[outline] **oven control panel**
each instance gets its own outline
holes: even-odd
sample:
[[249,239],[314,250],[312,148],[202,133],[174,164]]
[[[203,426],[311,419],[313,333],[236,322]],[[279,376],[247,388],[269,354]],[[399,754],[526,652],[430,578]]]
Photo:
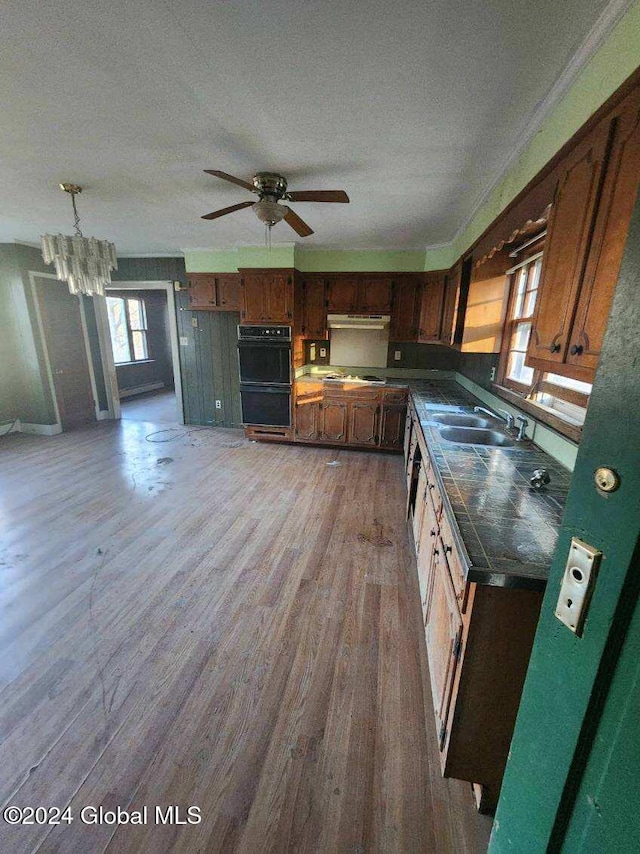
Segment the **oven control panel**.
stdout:
[[291,326],[255,325],[240,325],[238,328],[238,340],[274,340],[291,341]]

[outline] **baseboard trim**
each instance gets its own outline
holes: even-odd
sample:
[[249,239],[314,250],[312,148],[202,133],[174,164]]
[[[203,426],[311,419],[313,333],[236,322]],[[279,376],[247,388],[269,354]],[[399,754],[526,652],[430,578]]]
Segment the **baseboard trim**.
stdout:
[[109,410],[102,410],[97,412],[96,417],[97,421],[113,419],[114,416],[112,414]]
[[155,382],[153,383],[149,383],[136,387],[120,390],[119,395],[120,399],[148,392],[165,388],[165,382]]
[[51,424],[53,425],[18,422],[19,426],[19,432],[27,434],[49,436],[56,435],[62,433],[62,428],[60,424]]

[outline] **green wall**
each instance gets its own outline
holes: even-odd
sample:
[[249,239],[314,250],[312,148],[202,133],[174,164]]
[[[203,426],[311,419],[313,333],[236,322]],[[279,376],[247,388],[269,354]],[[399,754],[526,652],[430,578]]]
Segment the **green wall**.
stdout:
[[[637,364],[637,339],[640,322],[640,202],[634,214],[591,398],[530,662],[490,844],[490,854],[559,851],[637,852],[630,840],[640,832],[640,814],[637,808],[638,765],[633,766],[634,786],[626,789],[619,784],[628,770],[626,757],[640,755],[640,729],[635,708],[635,725],[625,718],[624,690],[637,691],[634,671],[614,671],[619,661],[629,657],[638,641],[633,629],[626,635],[639,592],[640,512],[640,431],[640,375]],[[572,536],[581,538],[604,553],[582,637],[577,637],[556,619],[554,612]],[[602,465],[613,468],[620,477],[620,489],[606,496],[595,490],[594,470]],[[623,823],[612,840],[599,847],[602,826]],[[616,731],[614,741],[602,741]]]
[[291,246],[275,246],[271,249],[260,247],[239,247],[235,249],[185,251],[185,263],[187,272],[235,272],[242,267],[282,267],[295,268],[303,272],[385,272],[389,271],[420,272],[425,268],[425,253],[421,250],[400,250],[396,251],[376,250],[323,250],[290,245]]

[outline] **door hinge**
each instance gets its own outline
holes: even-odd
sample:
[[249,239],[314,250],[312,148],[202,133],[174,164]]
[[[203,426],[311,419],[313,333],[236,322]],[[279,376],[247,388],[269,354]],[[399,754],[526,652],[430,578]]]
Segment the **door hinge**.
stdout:
[[447,731],[445,722],[442,722],[440,726],[438,737],[439,741],[439,747],[441,751],[444,746],[446,739]]

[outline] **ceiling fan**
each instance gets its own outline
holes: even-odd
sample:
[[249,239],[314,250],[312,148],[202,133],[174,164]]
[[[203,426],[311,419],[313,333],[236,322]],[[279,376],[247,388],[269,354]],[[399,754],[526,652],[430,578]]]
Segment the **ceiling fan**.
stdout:
[[345,203],[351,201],[344,190],[306,190],[289,192],[286,178],[280,174],[268,172],[258,172],[253,177],[251,183],[219,170],[203,170],[207,173],[240,186],[259,196],[259,202],[247,201],[203,215],[204,220],[211,220],[229,214],[247,207],[252,207],[257,217],[270,229],[283,219],[298,235],[304,237],[313,234],[313,230],[287,205],[279,204],[281,200],[296,202]]

